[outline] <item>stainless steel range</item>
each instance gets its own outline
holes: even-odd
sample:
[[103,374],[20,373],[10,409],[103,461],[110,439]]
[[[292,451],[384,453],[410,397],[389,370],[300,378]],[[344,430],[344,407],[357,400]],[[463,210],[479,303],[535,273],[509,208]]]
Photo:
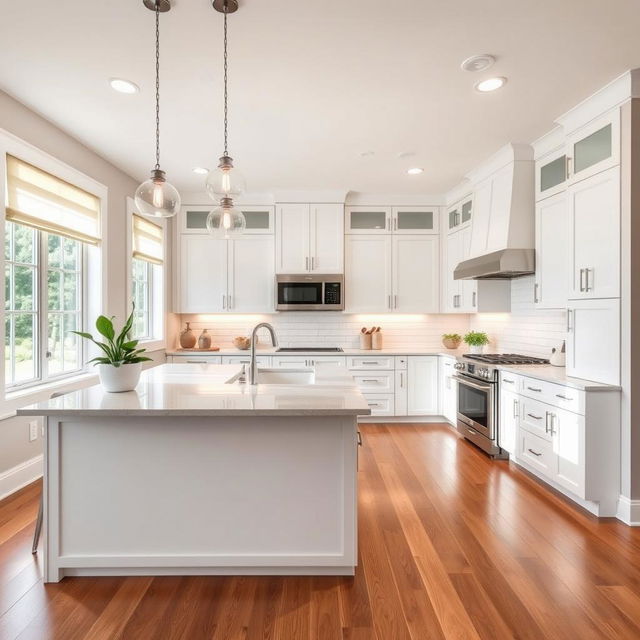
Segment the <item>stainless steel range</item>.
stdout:
[[513,364],[548,364],[549,360],[515,354],[469,354],[458,358],[454,366],[458,373],[456,377],[458,385],[457,400],[457,429],[465,437],[493,457],[504,458],[509,456],[499,447],[499,366]]

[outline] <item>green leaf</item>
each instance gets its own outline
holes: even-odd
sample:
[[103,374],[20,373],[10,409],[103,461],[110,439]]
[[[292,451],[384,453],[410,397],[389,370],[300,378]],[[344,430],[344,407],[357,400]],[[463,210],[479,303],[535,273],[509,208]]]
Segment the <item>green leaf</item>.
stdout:
[[85,332],[75,331],[71,331],[69,332],[80,336],[84,338],[89,340],[94,341],[93,336],[90,334]]
[[122,349],[127,350],[132,350],[138,345],[139,341],[138,340],[134,340],[129,342],[124,343],[121,345]]
[[113,340],[115,333],[112,320],[100,314],[96,321],[96,327],[100,334],[107,338],[109,340]]
[[103,357],[95,357],[88,362],[90,363],[94,363],[94,367],[95,365],[96,364],[111,364],[111,362],[109,358]]

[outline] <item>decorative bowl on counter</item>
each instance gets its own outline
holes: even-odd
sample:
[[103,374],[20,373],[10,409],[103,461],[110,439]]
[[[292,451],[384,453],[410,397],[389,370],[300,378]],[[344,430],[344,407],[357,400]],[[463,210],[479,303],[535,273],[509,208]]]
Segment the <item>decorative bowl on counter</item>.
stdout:
[[442,342],[445,348],[454,350],[459,348],[462,341],[462,336],[458,334],[444,334],[442,337]]
[[250,345],[250,338],[243,336],[238,336],[233,339],[233,345],[237,348],[241,350],[245,350],[249,349]]

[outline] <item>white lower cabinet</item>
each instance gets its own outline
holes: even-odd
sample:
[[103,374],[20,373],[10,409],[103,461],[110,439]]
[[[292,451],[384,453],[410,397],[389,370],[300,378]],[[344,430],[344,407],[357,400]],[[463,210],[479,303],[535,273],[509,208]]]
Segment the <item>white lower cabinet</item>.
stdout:
[[395,415],[400,416],[406,416],[408,410],[407,405],[408,397],[407,390],[408,392],[407,368],[395,371]]
[[407,415],[438,415],[438,356],[409,356],[407,373],[408,379]]
[[570,301],[567,311],[567,342],[566,346],[567,356],[566,361],[567,375],[603,383],[616,385],[620,384],[620,299],[598,299],[592,300]]
[[371,416],[392,416],[396,415],[395,412],[394,394],[366,394],[365,396],[369,407],[371,410]]
[[372,393],[379,394],[394,393],[395,387],[395,371],[368,371],[364,372],[358,371],[353,371],[352,375],[355,382],[364,395]]
[[[222,364],[242,364],[246,365],[250,364],[250,355],[245,356],[222,356]],[[272,363],[272,360],[270,356],[256,356],[256,362],[259,367],[271,367]]]
[[499,420],[498,443],[500,447],[509,453],[511,457],[516,457],[517,443],[517,432],[520,415],[520,399],[518,395],[511,391],[501,390],[499,402]]
[[190,355],[184,354],[186,355],[175,355],[167,357],[167,362],[175,364],[221,364],[222,360],[221,356],[203,355],[196,354]]
[[439,378],[440,412],[451,425],[457,425],[457,383],[454,376],[455,372],[454,366],[455,362],[455,358],[444,356],[440,356],[439,361]]

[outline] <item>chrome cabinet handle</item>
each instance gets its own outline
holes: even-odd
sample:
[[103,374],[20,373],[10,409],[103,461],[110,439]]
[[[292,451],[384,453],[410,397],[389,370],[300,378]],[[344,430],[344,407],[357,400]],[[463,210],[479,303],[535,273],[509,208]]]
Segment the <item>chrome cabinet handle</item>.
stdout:
[[230,294],[227,298],[227,307],[229,310],[233,308],[232,303],[232,297]]
[[224,294],[222,294],[222,303],[223,309],[226,309],[226,295]]
[[571,332],[573,328],[571,322],[573,310],[571,309],[567,309],[567,325],[566,327],[567,333]]
[[358,429],[357,434],[357,445],[359,446],[363,446],[362,436],[360,431]]
[[540,392],[543,390],[538,388],[533,388],[528,386],[527,389],[534,392]]
[[579,280],[579,286],[580,292],[584,292],[585,291],[584,280],[584,275],[585,269],[581,267],[580,271]]
[[549,433],[549,411],[545,412],[545,432],[548,433]]
[[593,288],[590,284],[589,279],[590,271],[592,271],[593,270],[589,268],[585,268],[585,292],[589,292]]
[[514,399],[513,402],[513,416],[514,418],[518,418],[519,416],[519,409],[518,404],[519,404],[517,399]]
[[539,457],[543,454],[541,452],[537,452],[533,450],[530,448],[528,448],[528,451],[534,455],[538,457]]
[[403,372],[400,372],[400,387],[403,388],[404,388],[404,381]]
[[562,394],[556,394],[556,397],[567,401],[572,401],[573,399],[573,398],[566,396]]
[[467,430],[469,433],[473,435],[477,435],[477,432],[474,430],[470,428],[467,428]]
[[477,305],[477,293],[474,291],[472,294],[472,306],[475,308]]
[[368,402],[368,406],[373,407],[378,407],[382,405],[380,403],[376,403]]
[[315,270],[315,257],[311,257],[311,269],[312,271]]
[[542,416],[537,416],[533,414],[529,413],[527,413],[527,416],[537,420],[542,420]]
[[363,361],[362,364],[365,365],[378,365],[381,364],[377,361]]
[[538,295],[539,285],[540,284],[536,283],[534,285],[534,303],[539,303],[539,299]]
[[393,224],[393,228],[395,232],[397,229],[397,218],[394,218]]
[[556,418],[557,417],[555,413],[550,413],[550,433],[553,437],[557,433],[554,427],[555,423],[554,422]]
[[515,381],[505,378],[504,377],[502,381],[509,384],[515,384]]
[[362,382],[367,383],[377,383],[381,381],[378,379],[363,379]]
[[394,308],[397,309],[397,295],[394,295]]
[[305,270],[308,271],[309,269],[309,259],[307,256],[305,259]]
[[388,297],[388,308],[391,309],[392,307],[391,300],[392,298],[390,294]]
[[568,180],[571,176],[571,166],[572,158],[568,156],[566,158],[566,179]]

